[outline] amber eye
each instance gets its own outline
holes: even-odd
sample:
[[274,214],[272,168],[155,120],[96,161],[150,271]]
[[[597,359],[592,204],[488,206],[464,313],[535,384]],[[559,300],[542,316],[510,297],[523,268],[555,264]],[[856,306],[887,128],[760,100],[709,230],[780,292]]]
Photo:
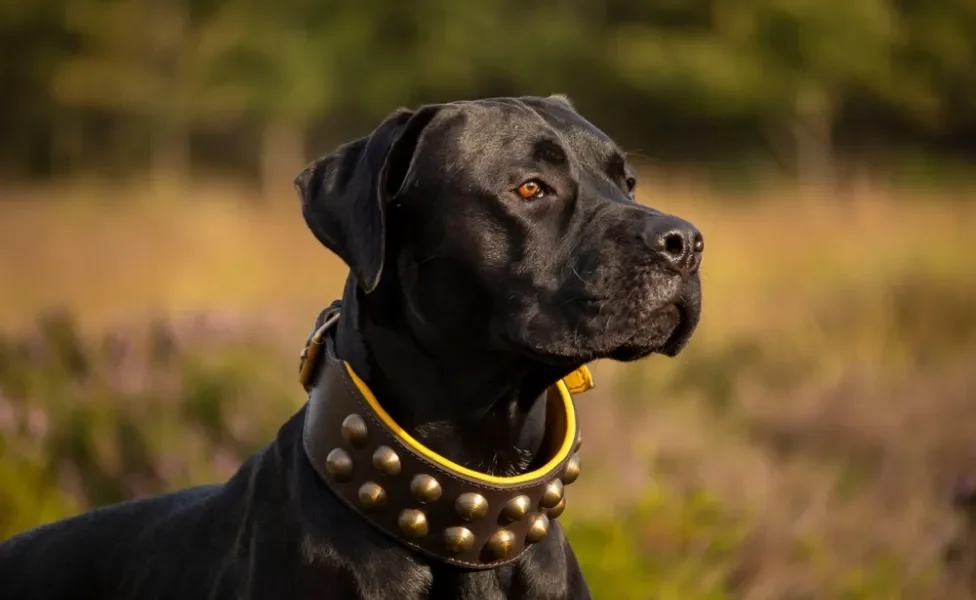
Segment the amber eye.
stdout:
[[535,179],[524,183],[517,188],[516,192],[522,199],[527,200],[540,198],[544,196],[545,192],[542,186]]

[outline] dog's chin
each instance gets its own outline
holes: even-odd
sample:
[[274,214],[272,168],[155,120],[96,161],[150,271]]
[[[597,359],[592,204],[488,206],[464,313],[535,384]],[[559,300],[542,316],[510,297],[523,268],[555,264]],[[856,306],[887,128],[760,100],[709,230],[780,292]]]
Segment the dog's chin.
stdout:
[[630,339],[608,352],[606,358],[621,362],[630,362],[642,359],[654,354],[659,354],[671,357],[677,356],[689,342],[697,325],[698,316],[693,309],[681,304],[675,304],[664,308],[653,316],[653,322],[649,327],[638,332]]
[[636,327],[622,328],[594,328],[591,336],[581,336],[576,331],[572,344],[562,343],[524,343],[520,345],[524,354],[537,361],[554,366],[577,366],[601,359],[609,359],[621,362],[631,362],[656,354],[674,357],[680,353],[690,340],[699,320],[699,308],[697,303],[674,303],[665,306],[650,313],[647,318],[636,323]]

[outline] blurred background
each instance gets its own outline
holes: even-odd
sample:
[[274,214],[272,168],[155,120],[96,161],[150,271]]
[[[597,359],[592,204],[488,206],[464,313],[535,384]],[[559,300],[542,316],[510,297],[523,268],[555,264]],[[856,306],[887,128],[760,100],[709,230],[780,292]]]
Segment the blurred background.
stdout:
[[598,388],[577,398],[585,433],[584,470],[563,520],[597,599],[943,599],[976,597],[976,431],[976,5],[970,0],[502,0],[490,1],[2,0],[0,4],[0,538],[94,506],[227,477],[305,401],[296,379],[299,352],[317,312],[339,294],[347,270],[306,231],[291,182],[305,162],[367,132],[397,106],[496,95],[567,93],[582,113],[622,143],[640,172],[640,200],[695,221],[707,236],[704,319],[690,347],[677,358],[592,365]]

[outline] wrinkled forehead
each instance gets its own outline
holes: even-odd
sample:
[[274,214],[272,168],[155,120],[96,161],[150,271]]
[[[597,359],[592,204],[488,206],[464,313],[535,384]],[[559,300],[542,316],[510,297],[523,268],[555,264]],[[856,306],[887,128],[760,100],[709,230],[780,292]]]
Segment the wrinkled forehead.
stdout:
[[451,114],[447,118],[447,125],[457,146],[456,160],[487,166],[507,161],[518,161],[535,158],[552,158],[553,153],[564,152],[568,161],[581,167],[604,171],[610,166],[623,166],[626,156],[610,137],[561,101],[541,98],[501,98],[453,103]]

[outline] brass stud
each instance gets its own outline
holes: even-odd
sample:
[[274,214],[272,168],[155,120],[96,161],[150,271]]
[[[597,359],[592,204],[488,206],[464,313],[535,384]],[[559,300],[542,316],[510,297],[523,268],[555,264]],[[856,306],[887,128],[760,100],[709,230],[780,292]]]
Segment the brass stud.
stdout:
[[422,511],[414,509],[405,509],[399,514],[398,521],[398,525],[400,529],[407,537],[414,538],[419,538],[428,534],[428,524],[426,516]]
[[343,421],[341,425],[341,435],[342,439],[354,447],[359,448],[364,446],[368,437],[368,430],[365,422],[362,417],[357,414],[349,414]]
[[520,495],[510,500],[505,506],[502,514],[504,518],[511,522],[518,521],[525,517],[528,513],[531,506],[531,501],[529,497],[524,495]]
[[475,537],[473,533],[468,529],[464,527],[449,527],[444,532],[444,542],[447,550],[453,554],[458,554],[470,550],[474,543]]
[[493,534],[489,539],[486,545],[486,549],[492,554],[495,559],[504,559],[508,557],[514,548],[515,542],[515,534],[509,530],[505,529],[500,529]]
[[579,455],[577,454],[570,458],[565,465],[561,478],[562,482],[566,485],[574,483],[578,478],[580,474],[581,466]]
[[528,530],[526,536],[526,541],[530,544],[534,544],[540,542],[548,534],[549,528],[549,519],[545,514],[539,513],[531,516]]
[[411,492],[416,500],[422,504],[438,500],[442,494],[442,488],[438,481],[432,476],[425,474],[421,474],[413,477],[410,484]]
[[455,508],[460,517],[466,521],[471,521],[484,517],[489,508],[487,500],[481,494],[469,492],[459,495],[455,503]]
[[553,508],[562,500],[564,492],[564,486],[562,481],[558,479],[554,479],[547,484],[546,486],[540,503],[543,508]]
[[352,477],[353,471],[353,464],[352,459],[348,452],[340,448],[335,448],[327,455],[326,459],[325,468],[328,474],[338,481],[343,482],[349,481]]
[[558,518],[563,512],[566,506],[566,500],[564,496],[556,506],[547,510],[546,512],[549,518],[552,519]]
[[363,484],[358,491],[358,497],[361,504],[367,509],[382,508],[386,503],[387,497],[386,492],[379,484],[370,481]]
[[401,469],[401,463],[399,457],[394,450],[389,447],[384,445],[377,448],[372,457],[374,467],[381,472],[391,476],[400,474]]

